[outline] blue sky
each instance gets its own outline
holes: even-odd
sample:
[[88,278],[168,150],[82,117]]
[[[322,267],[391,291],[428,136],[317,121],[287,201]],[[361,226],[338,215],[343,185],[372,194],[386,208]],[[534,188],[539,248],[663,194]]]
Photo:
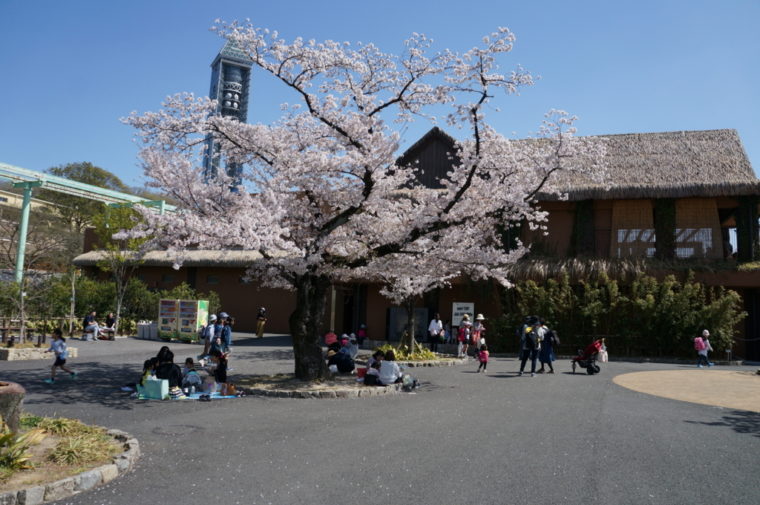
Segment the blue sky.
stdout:
[[[0,161],[36,170],[75,161],[90,161],[119,175],[129,185],[142,185],[144,179],[137,162],[132,130],[118,121],[132,111],[157,110],[164,96],[186,90],[203,96],[209,92],[210,63],[224,42],[208,30],[216,17],[228,20],[250,18],[255,25],[279,30],[282,36],[372,42],[388,52],[398,52],[409,33],[422,32],[435,39],[438,49],[467,50],[498,26],[507,26],[518,35],[514,51],[504,59],[505,69],[519,63],[542,77],[535,86],[523,90],[522,95],[498,100],[502,111],[489,119],[502,134],[524,136],[535,130],[547,109],[562,108],[580,116],[580,134],[591,134],[737,128],[755,170],[760,171],[760,10],[758,0],[690,1],[670,0],[626,2],[596,1],[407,1],[361,2],[340,0],[275,2],[252,0],[199,1],[193,0],[68,1],[0,0],[0,97]],[[291,99],[266,76],[254,72],[248,122],[269,122],[277,116],[279,102]],[[422,123],[410,129],[403,137],[408,146],[431,126]]]

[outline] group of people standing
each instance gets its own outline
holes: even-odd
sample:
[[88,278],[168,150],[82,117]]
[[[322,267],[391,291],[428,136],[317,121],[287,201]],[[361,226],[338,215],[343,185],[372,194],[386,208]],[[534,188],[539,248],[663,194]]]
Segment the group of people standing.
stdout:
[[199,359],[208,358],[213,351],[218,351],[228,355],[232,352],[232,329],[235,319],[225,312],[220,312],[218,316],[214,314],[209,315],[208,323],[201,331],[201,335],[204,345],[204,350],[198,357]]

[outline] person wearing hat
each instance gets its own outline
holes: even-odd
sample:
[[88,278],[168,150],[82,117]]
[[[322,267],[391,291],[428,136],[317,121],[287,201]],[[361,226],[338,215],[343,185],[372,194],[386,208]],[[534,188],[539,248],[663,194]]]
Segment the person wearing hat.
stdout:
[[266,307],[260,307],[257,316],[257,327],[256,332],[257,338],[263,338],[265,324],[267,320],[266,313]]
[[472,325],[469,314],[464,314],[458,328],[457,338],[458,342],[458,357],[460,358],[467,357],[467,352],[469,343],[471,336]]
[[204,357],[208,356],[210,348],[215,336],[215,323],[217,319],[217,315],[211,314],[208,319],[208,324],[203,328],[202,333],[202,337],[204,341],[204,349],[202,354],[197,358],[201,359]]

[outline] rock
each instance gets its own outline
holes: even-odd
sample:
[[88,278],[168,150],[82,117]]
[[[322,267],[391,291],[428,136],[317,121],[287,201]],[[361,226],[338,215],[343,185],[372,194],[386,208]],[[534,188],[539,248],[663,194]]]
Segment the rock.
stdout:
[[46,485],[44,501],[54,501],[62,499],[73,494],[76,486],[76,482],[75,478],[71,477],[66,479],[60,480]]
[[102,477],[101,472],[96,470],[92,470],[83,473],[79,475],[79,482],[76,488],[77,491],[81,491],[88,490],[100,484]]
[[44,486],[36,486],[19,491],[17,497],[17,505],[38,505],[42,504],[44,500],[46,487]]
[[17,492],[7,492],[9,493],[0,494],[0,505],[17,505]]
[[105,465],[98,468],[95,470],[100,472],[102,476],[103,483],[107,483],[114,479],[118,476],[119,470],[118,472],[118,467],[114,464],[108,464],[110,465]]

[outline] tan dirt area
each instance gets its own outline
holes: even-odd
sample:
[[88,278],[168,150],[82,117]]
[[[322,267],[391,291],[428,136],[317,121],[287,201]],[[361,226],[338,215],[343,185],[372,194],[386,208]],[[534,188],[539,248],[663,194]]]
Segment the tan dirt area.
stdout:
[[720,370],[712,369],[696,369],[694,370],[674,370],[635,372],[617,376],[612,380],[620,386],[639,392],[676,400],[760,413],[760,376],[752,371]]

